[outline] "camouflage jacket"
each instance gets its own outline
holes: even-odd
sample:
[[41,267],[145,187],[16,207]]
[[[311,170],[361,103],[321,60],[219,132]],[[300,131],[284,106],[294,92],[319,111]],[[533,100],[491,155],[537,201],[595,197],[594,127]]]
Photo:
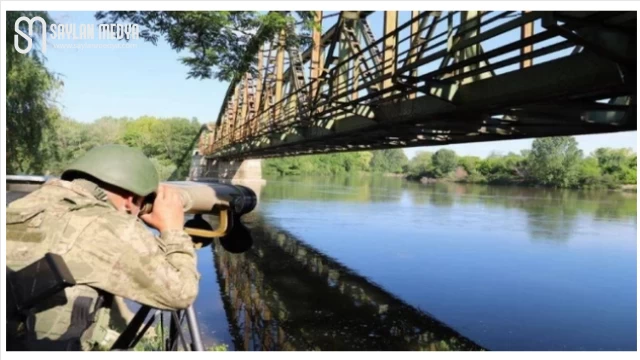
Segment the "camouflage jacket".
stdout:
[[198,291],[199,274],[197,270],[193,243],[184,231],[167,231],[155,237],[139,218],[117,210],[107,201],[105,193],[94,184],[85,180],[77,180],[70,182],[54,179],[30,194],[9,204],[7,208],[7,266],[12,270],[18,270],[43,257],[45,253],[50,252],[62,255],[78,285],[65,290],[66,302],[54,299],[38,307],[30,320],[33,334],[25,334],[46,349],[49,342],[62,342],[81,338],[82,348],[93,347],[89,340],[98,341],[95,332],[105,333],[109,320],[95,320],[91,328],[71,332],[72,318],[80,316],[72,309],[80,303],[89,304],[86,311],[97,313],[96,300],[100,291],[132,300],[155,308],[172,310],[186,308],[194,301]]

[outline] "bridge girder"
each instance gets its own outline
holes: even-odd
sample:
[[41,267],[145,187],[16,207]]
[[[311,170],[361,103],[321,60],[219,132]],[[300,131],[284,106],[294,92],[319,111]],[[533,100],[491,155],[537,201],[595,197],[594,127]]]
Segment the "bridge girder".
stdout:
[[[413,11],[408,21],[398,24],[398,12],[384,12],[380,38],[376,39],[367,19],[372,12],[345,11],[338,14],[336,23],[321,36],[321,29],[313,28],[312,45],[303,52],[286,45],[285,37],[297,30],[293,27],[262,46],[256,60],[257,78],[248,73],[229,89],[217,123],[201,136],[200,151],[210,157],[233,158],[258,158],[319,153],[433,145],[563,135],[574,135],[636,130],[636,75],[637,52],[635,36],[637,21],[635,12],[459,12]],[[321,20],[323,12],[315,12],[316,18]]]

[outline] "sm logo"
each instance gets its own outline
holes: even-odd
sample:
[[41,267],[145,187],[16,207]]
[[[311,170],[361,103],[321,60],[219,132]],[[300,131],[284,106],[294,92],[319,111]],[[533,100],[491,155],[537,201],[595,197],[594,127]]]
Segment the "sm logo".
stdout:
[[[33,41],[32,37],[33,33],[33,26],[34,22],[39,21],[41,25],[42,33],[42,52],[46,54],[46,23],[44,19],[38,16],[31,19],[27,17],[23,16],[16,20],[15,25],[15,32],[17,33],[14,37],[14,45],[16,50],[20,53],[24,54],[28,53],[31,49],[33,45]],[[21,49],[19,45],[18,34],[27,41],[27,45],[25,49]],[[28,25],[28,35],[20,30],[20,22],[26,21]]]

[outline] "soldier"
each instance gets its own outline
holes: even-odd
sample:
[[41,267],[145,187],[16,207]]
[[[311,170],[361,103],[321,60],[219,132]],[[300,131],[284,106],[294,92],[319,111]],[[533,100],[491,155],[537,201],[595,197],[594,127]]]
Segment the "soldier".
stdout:
[[[16,347],[18,342],[25,350],[90,350],[106,344],[113,296],[119,296],[160,309],[173,310],[187,308],[197,296],[199,277],[193,243],[183,229],[184,216],[181,199],[175,190],[159,184],[158,174],[152,162],[137,150],[122,145],[108,145],[93,149],[66,168],[60,179],[50,180],[39,189],[7,206],[7,267],[15,272],[41,258],[48,252],[61,255],[75,279],[76,284],[41,304],[23,321],[8,325],[7,330]],[[153,193],[156,195],[151,213],[139,216],[144,198]],[[155,237],[142,222],[159,231],[160,235]]]

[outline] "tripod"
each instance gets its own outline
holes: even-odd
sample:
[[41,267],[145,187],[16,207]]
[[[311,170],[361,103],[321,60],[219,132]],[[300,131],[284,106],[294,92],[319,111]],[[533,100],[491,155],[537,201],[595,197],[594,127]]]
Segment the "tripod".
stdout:
[[[162,340],[162,351],[178,351],[179,341],[185,351],[204,351],[204,347],[202,341],[199,327],[193,306],[191,304],[186,310],[170,311],[170,323],[169,332],[167,338],[164,337],[163,316],[163,311],[156,309],[154,314],[145,324],[145,320],[153,308],[143,305],[113,345],[111,350],[128,350],[133,349],[142,338],[146,332],[154,323],[158,314],[160,318],[162,332],[161,336]],[[188,344],[182,328],[182,323],[186,318],[190,342]]]

